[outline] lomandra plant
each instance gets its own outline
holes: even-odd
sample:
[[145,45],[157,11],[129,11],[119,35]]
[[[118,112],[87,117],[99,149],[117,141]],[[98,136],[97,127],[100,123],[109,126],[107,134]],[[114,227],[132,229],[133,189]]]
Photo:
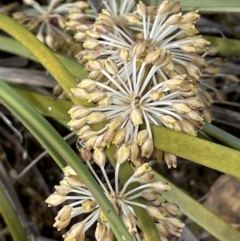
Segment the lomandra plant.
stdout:
[[[69,100],[54,99],[31,91],[8,86],[3,79],[0,83],[0,100],[29,130],[46,149],[63,171],[64,177],[46,201],[49,206],[65,205],[59,210],[53,226],[60,230],[68,228],[63,237],[65,241],[84,241],[88,229],[94,230],[95,239],[99,241],[124,240],[167,241],[174,237],[180,237],[184,224],[180,218],[182,212],[220,240],[240,240],[240,233],[194,200],[149,166],[150,159],[159,162],[164,160],[169,168],[176,168],[178,156],[239,178],[240,163],[239,140],[206,122],[210,120],[206,105],[211,104],[213,96],[207,91],[215,89],[203,79],[209,75],[214,76],[218,71],[210,66],[213,61],[204,59],[210,52],[210,42],[199,34],[196,25],[200,17],[198,9],[206,11],[224,11],[224,1],[199,2],[183,0],[183,12],[181,3],[164,0],[159,3],[146,3],[122,0],[118,2],[113,0],[105,1],[99,13],[92,11],[86,2],[79,1],[68,3],[53,0],[45,7],[34,1],[26,1],[27,7],[32,7],[31,11],[15,12],[13,16],[22,26],[9,17],[0,14],[0,28],[14,38],[0,36],[0,49],[40,62],[55,79],[64,91]],[[16,214],[9,216],[6,210],[12,210],[10,200],[1,192],[3,202],[0,210],[15,240],[28,240],[27,235]],[[68,126],[77,136],[78,157],[42,115],[50,116]],[[58,39],[62,39],[61,44],[79,46],[73,51],[77,60],[67,58],[69,52],[55,53],[42,43],[56,50],[54,43]],[[197,136],[203,132],[221,141],[224,145],[215,144]],[[240,10],[236,1],[228,1],[227,10],[232,11]],[[73,218],[80,215],[84,218],[68,227]],[[106,167],[110,163],[115,170],[113,174],[107,172]],[[235,76],[228,75],[227,78],[233,82],[239,81]]]

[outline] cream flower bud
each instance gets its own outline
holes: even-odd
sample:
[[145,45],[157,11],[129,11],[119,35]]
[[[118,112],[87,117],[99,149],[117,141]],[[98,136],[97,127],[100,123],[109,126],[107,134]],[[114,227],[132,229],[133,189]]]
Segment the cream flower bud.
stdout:
[[97,102],[102,100],[106,95],[106,93],[102,91],[98,90],[95,90],[91,92],[92,93],[87,94],[86,99],[88,99],[88,102]]
[[55,186],[55,189],[57,194],[66,195],[70,192],[71,192],[71,188],[69,186],[65,185],[58,185],[60,186]]
[[191,109],[199,109],[203,107],[203,105],[199,100],[191,98],[192,99],[186,99],[185,102]]
[[180,210],[178,205],[174,203],[167,203],[169,202],[163,204],[163,205],[165,208],[168,214],[173,217],[180,216],[182,213]]
[[72,130],[76,130],[80,128],[86,124],[87,120],[87,119],[88,118],[84,117],[80,119],[73,119],[71,120],[66,124],[70,126]]
[[156,200],[157,191],[150,189],[146,189],[141,192],[141,196],[148,201],[152,202],[152,201]]
[[148,139],[149,135],[148,136],[148,132],[146,129],[144,130],[139,131],[138,135],[137,136],[137,140],[136,140],[138,145],[140,145],[140,146]]
[[201,74],[200,70],[199,69],[199,68],[192,64],[188,64],[185,66],[189,74],[189,75],[198,80],[200,78]]
[[146,5],[140,1],[137,5],[137,13],[142,16],[145,16],[147,12]]
[[78,83],[77,87],[83,88],[84,89],[88,89],[89,91],[93,90],[96,86],[96,81],[89,79],[84,79],[79,83]]
[[82,204],[82,210],[86,213],[92,212],[96,207],[97,205],[96,201],[88,199],[89,200],[85,200]]
[[149,137],[142,145],[141,148],[141,154],[144,158],[145,157],[149,158],[151,155],[154,149],[154,146],[152,138]]
[[142,176],[151,170],[151,168],[148,163],[144,163],[146,164],[143,164],[136,169],[133,175],[135,177],[133,178],[138,178]]
[[191,120],[202,122],[203,120],[203,116],[202,118],[201,114],[197,111],[192,110],[190,111],[186,114]]
[[67,166],[61,169],[63,170],[65,176],[74,175],[78,175],[76,173],[71,166]]
[[104,167],[106,162],[106,157],[105,153],[101,150],[97,148],[94,150],[93,157],[93,159],[96,164],[100,167]]
[[151,183],[151,187],[155,190],[160,192],[164,192],[169,190],[171,189],[170,185],[166,182],[160,181],[155,182]]
[[97,241],[105,241],[105,237],[109,236],[108,235],[108,231],[107,227],[105,223],[99,223],[98,221],[97,226],[95,232],[95,237]]
[[91,109],[82,107],[83,106],[78,106],[78,107],[74,109],[76,110],[71,111],[71,108],[68,113],[70,113],[71,118],[74,119],[80,119],[88,115],[91,111]]
[[137,15],[133,13],[128,13],[123,16],[129,21],[127,22],[130,22],[132,24],[138,24],[140,21],[140,17]]
[[99,45],[99,41],[93,38],[88,38],[90,37],[86,38],[83,44],[83,47],[87,49],[92,49],[98,46]]
[[70,223],[71,218],[72,206],[68,205],[64,205],[62,209],[59,210],[56,218],[54,219],[56,220],[60,220],[62,221],[69,220]]
[[105,96],[105,97],[101,99],[98,103],[99,106],[108,106],[112,104],[113,100],[114,100],[112,96]]
[[194,136],[197,136],[197,134],[192,124],[188,121],[183,119],[183,120],[180,121],[180,124],[184,133]]
[[117,65],[115,64],[111,58],[109,58],[104,61],[104,65],[106,69],[106,71],[113,75],[117,75],[118,71]]
[[163,125],[171,129],[173,129],[176,121],[172,116],[168,115],[162,115],[159,117],[160,121],[164,124]]
[[119,58],[124,62],[127,62],[129,57],[129,51],[124,47],[122,47],[119,54]]
[[158,221],[163,221],[164,219],[164,217],[158,209],[157,207],[151,206],[147,206],[146,209],[149,215],[153,218]]
[[145,51],[146,47],[146,42],[142,41],[141,42],[137,42],[132,46],[131,53],[132,56],[138,56],[140,55]]
[[90,138],[86,140],[85,145],[86,148],[90,150],[94,147],[96,140],[98,137],[96,136],[92,136],[94,137],[90,137]]
[[205,120],[209,123],[213,122],[212,121],[212,115],[210,109],[208,107],[204,107],[203,110],[203,115]]
[[103,121],[107,119],[107,117],[105,113],[101,112],[92,112],[91,114],[87,116],[87,123],[90,124],[95,124]]
[[110,120],[109,125],[108,123],[109,130],[113,131],[116,130],[122,125],[123,119],[121,115],[120,115],[116,117],[114,117],[114,118]]
[[145,174],[138,178],[137,177],[137,182],[139,182],[141,184],[146,184],[150,183],[154,181],[154,174],[150,173],[145,173]]
[[179,23],[181,19],[182,13],[177,13],[179,14],[175,14],[169,17],[165,23],[167,25],[174,25]]
[[115,131],[113,131],[109,129],[103,134],[102,141],[103,141],[102,146],[106,146],[107,145],[109,147],[112,140],[115,134]]
[[135,236],[137,232],[136,221],[134,217],[131,212],[127,212],[123,217],[124,217],[124,222],[129,232],[133,237]]
[[158,12],[159,14],[163,14],[167,12],[171,6],[171,2],[170,4],[168,0],[163,0],[159,7]]
[[115,134],[113,138],[112,143],[116,145],[117,146],[122,144],[125,138],[126,132],[127,132],[126,128],[120,128],[122,129],[118,129]]
[[65,195],[57,194],[59,193],[55,193],[51,194],[46,200],[46,204],[47,202],[48,206],[57,206],[62,203],[66,200],[66,196]]
[[87,162],[91,160],[92,158],[92,154],[89,149],[85,148],[82,148],[78,151],[80,151],[81,156],[83,159],[83,160]]
[[121,164],[128,160],[130,156],[130,147],[127,145],[123,144],[122,146],[118,147],[115,153],[115,157],[118,163]]
[[180,49],[184,51],[185,52],[190,53],[192,53],[196,52],[196,48],[194,46],[191,42],[184,42],[186,43],[182,43],[178,45]]
[[80,136],[84,133],[91,130],[91,129],[89,125],[84,125],[84,126],[80,128],[78,132],[76,133],[79,137]]
[[71,91],[71,95],[78,98],[83,99],[85,99],[88,93],[83,89],[79,88],[72,88],[70,89]]
[[191,109],[186,105],[182,103],[174,103],[171,105],[176,112],[181,115],[185,115],[187,113],[191,111]]
[[93,71],[97,71],[101,72],[102,68],[102,63],[98,60],[89,60],[87,67],[89,70]]
[[134,143],[131,143],[130,147],[131,153],[130,159],[133,163],[137,161],[139,153],[140,152],[139,147],[136,142],[132,142]]
[[164,155],[164,159],[168,167],[169,168],[173,167],[176,168],[177,166],[177,159],[176,155],[169,153],[165,152]]
[[83,221],[81,222],[79,222],[73,225],[67,233],[63,235],[64,241],[84,241],[85,239],[85,235],[84,228],[86,223]]
[[161,196],[163,195],[157,194],[155,196],[155,200],[154,200],[148,203],[155,207],[160,207],[165,201],[165,199]]
[[143,116],[139,109],[135,108],[134,107],[131,111],[130,116],[130,118],[133,124],[134,125],[136,126],[142,124],[143,122]]

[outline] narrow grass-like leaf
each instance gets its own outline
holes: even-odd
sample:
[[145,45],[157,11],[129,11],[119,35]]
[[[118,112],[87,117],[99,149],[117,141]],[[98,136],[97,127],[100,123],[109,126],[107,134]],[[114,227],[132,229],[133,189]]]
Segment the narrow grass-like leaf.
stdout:
[[164,198],[171,202],[175,203],[180,206],[181,211],[192,220],[202,227],[211,234],[221,241],[240,241],[240,233],[229,224],[219,218],[214,214],[199,203],[193,199],[183,191],[181,190],[158,173],[154,171],[153,172],[156,180],[162,181],[166,181],[171,185],[171,190],[163,194]]
[[79,159],[79,158],[73,151],[70,147],[63,139],[55,129],[34,109],[20,96],[14,91],[4,82],[0,80],[0,102],[6,106],[29,130],[33,134],[49,153],[59,165],[61,168],[64,160],[71,165],[76,172],[81,177],[83,181],[91,192],[104,214],[108,220],[114,233],[119,241],[133,240],[131,236],[120,219],[113,206],[110,202],[105,195],[103,191],[96,182],[83,163]]
[[[216,37],[204,35],[203,38],[211,42],[211,44],[217,45],[221,54],[226,56],[233,55],[233,56],[240,55],[240,41],[235,39],[230,39],[218,37]],[[240,5],[240,2],[239,3]]]
[[22,225],[16,210],[7,193],[7,191],[4,187],[4,186],[0,179],[0,213],[2,216],[11,234],[14,241],[26,241],[30,240],[28,239],[26,230]]
[[211,136],[215,138],[228,146],[233,148],[239,151],[240,151],[240,139],[228,133],[213,125],[206,122],[203,127],[203,131],[210,136]]
[[[221,0],[180,0],[181,4],[183,8],[183,11],[187,11],[198,10],[201,12],[208,13],[228,13],[233,12],[237,13],[240,11],[240,7],[239,0],[227,0],[229,1]],[[145,0],[143,1],[149,5],[158,5],[163,1],[161,0]],[[177,2],[174,0],[169,0],[172,2]]]
[[233,149],[204,140],[171,130],[165,128],[151,125],[151,129],[152,128],[155,147],[161,150],[172,153],[176,155],[195,162],[200,164],[220,171],[234,176],[240,178],[240,152]]
[[[39,62],[39,60],[25,47],[20,43],[12,38],[4,36],[0,36],[0,50],[24,57],[34,61]],[[87,73],[82,65],[78,63],[74,60],[57,53],[51,53],[56,56],[59,61],[64,65],[73,76],[77,78],[83,78],[87,77]]]
[[73,104],[71,101],[63,100],[47,96],[40,94],[28,89],[15,85],[11,87],[26,100],[40,113],[45,116],[51,117],[65,122],[66,124],[69,120],[70,122],[70,117],[68,113],[67,113]]
[[[31,52],[40,62],[51,74],[61,86],[69,96],[70,92],[70,89],[76,86],[76,80],[72,75],[65,67],[53,54],[47,47],[43,44],[30,32],[22,26],[12,19],[0,13],[0,29],[1,29],[9,34],[17,40]],[[90,104],[86,101],[82,101],[78,99],[74,98],[70,96],[70,98],[75,102],[87,106]]]

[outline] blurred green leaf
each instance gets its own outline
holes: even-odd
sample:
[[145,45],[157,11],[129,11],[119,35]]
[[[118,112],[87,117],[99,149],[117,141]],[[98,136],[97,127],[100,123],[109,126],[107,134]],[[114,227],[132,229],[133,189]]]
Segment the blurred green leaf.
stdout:
[[234,176],[240,178],[240,152],[230,148],[220,145],[204,140],[194,137],[187,135],[183,133],[152,125],[151,127],[152,129],[155,147],[159,149],[176,155],[186,159],[208,167]]
[[[206,36],[205,34],[204,38],[209,41],[213,44],[218,46],[219,50],[219,51],[221,54],[226,56],[233,55],[233,56],[240,55],[240,40],[233,39],[229,39],[218,37]],[[240,5],[240,2],[239,3]]]
[[[187,11],[198,10],[201,12],[213,14],[211,13],[225,13],[236,12],[236,13],[240,12],[240,5],[239,0],[227,0],[229,1],[221,0],[180,0],[181,4],[183,8],[183,11]],[[163,1],[161,0],[144,0],[143,2],[148,4],[149,5],[158,5]],[[177,2],[174,0],[170,0],[170,2]]]
[[163,181],[167,181],[171,187],[171,190],[162,194],[169,202],[173,202],[180,206],[181,211],[192,220],[202,227],[216,238],[221,241],[240,241],[240,233],[229,224],[224,221],[218,217],[202,205],[190,197],[190,196],[170,182],[161,175],[155,171],[151,171],[154,172],[155,180]]

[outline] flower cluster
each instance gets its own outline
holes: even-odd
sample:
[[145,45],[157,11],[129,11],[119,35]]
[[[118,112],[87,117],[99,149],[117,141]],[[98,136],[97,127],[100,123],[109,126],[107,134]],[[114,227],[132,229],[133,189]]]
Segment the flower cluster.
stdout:
[[[77,87],[71,89],[71,94],[76,97],[93,103],[94,107],[86,108],[79,106],[73,106],[69,112],[72,120],[68,123],[89,149],[102,148],[112,143],[119,147],[123,145],[130,150],[134,149],[134,158],[130,159],[136,163],[140,164],[143,157],[150,158],[154,151],[153,139],[150,124],[163,126],[195,136],[197,128],[201,128],[203,123],[203,117],[201,112],[202,104],[198,99],[198,85],[202,70],[207,64],[199,54],[205,52],[209,43],[196,33],[195,25],[199,18],[196,11],[190,12],[183,15],[180,11],[180,3],[171,3],[166,0],[157,7],[147,7],[141,1],[137,6],[137,10],[132,12],[124,12],[120,17],[109,9],[103,9],[94,23],[79,26],[75,38],[82,41],[85,49],[78,54],[79,61],[86,62],[86,67],[89,71],[88,77],[80,82]],[[99,131],[93,131],[90,125],[102,122],[107,121]],[[165,160],[169,167],[176,167],[176,161],[166,156]],[[146,129],[139,131],[139,126],[146,123]]]
[[[112,185],[109,177],[106,172],[105,168],[106,158],[104,152],[98,149],[93,153],[93,159],[100,169],[104,178],[104,182],[98,176],[91,163],[91,154],[87,149],[82,149],[81,152],[85,159],[87,166],[102,188],[104,193],[112,204],[119,215],[123,220],[126,227],[136,241],[142,241],[139,224],[134,210],[134,206],[140,207],[147,210],[149,214],[154,220],[160,237],[162,241],[166,241],[175,236],[179,237],[184,225],[177,217],[182,214],[177,205],[172,203],[166,202],[161,193],[169,190],[170,186],[166,182],[158,181],[154,181],[154,175],[148,171],[152,170],[147,163],[139,166],[123,186],[119,184],[118,176],[121,165],[126,159],[120,158],[118,160],[114,175],[114,185]],[[93,224],[97,222],[95,237],[97,241],[103,240],[113,241],[114,238],[108,222],[100,208],[90,192],[85,185],[69,165],[63,169],[65,176],[59,186],[55,186],[56,191],[48,197],[46,201],[49,206],[56,206],[68,200],[69,204],[65,205],[58,213],[55,219],[54,227],[60,230],[68,226],[72,218],[85,213],[85,218],[81,221],[74,224],[67,233],[63,235],[65,241],[83,241],[85,237],[85,233]],[[131,190],[127,190],[131,183],[138,183],[139,186]],[[136,199],[140,197],[146,200],[146,204],[141,203]]]
[[84,8],[85,8],[89,5],[86,2],[80,1],[73,3],[62,3],[61,4],[62,0],[50,0],[49,4],[45,6],[41,6],[37,1],[33,0],[24,0],[24,3],[30,7],[32,7],[20,12],[16,12],[13,14],[13,18],[26,27],[31,31],[36,31],[36,37],[41,41],[47,44],[50,48],[54,48],[56,45],[56,41],[58,37],[63,37],[65,42],[73,42],[72,37],[64,32],[65,25],[68,17],[68,13],[77,12]]

